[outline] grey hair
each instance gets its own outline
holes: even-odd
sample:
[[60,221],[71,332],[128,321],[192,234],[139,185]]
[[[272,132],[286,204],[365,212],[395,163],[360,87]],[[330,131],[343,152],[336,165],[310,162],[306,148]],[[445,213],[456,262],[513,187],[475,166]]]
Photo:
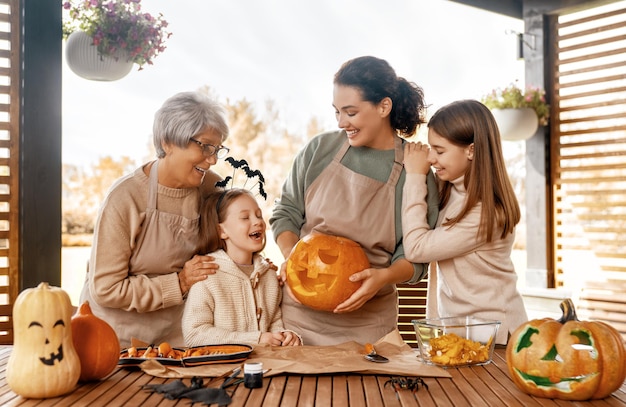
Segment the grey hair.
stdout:
[[158,158],[163,158],[165,154],[162,144],[172,144],[182,148],[186,148],[191,138],[207,129],[211,129],[221,134],[221,143],[225,141],[229,134],[229,130],[226,119],[226,112],[223,106],[216,101],[198,92],[181,92],[167,99],[155,114],[153,128],[153,142]]

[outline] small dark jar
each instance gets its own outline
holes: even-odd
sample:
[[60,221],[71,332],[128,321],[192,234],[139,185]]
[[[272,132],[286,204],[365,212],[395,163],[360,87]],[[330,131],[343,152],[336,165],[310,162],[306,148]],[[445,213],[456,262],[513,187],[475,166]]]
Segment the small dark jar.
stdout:
[[259,362],[257,363],[244,363],[244,386],[247,388],[261,388],[263,385],[263,364]]

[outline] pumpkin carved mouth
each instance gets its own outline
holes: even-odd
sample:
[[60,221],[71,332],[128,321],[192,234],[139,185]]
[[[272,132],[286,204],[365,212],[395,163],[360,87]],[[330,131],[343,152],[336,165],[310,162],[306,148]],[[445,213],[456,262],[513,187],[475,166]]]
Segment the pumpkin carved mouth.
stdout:
[[49,358],[41,357],[39,358],[42,363],[49,366],[53,366],[55,362],[56,361],[61,362],[63,359],[63,345],[61,344],[58,349],[56,353],[51,353]]
[[560,378],[560,381],[556,382],[551,381],[548,377],[535,376],[524,372],[516,368],[515,370],[523,380],[529,381],[533,383],[538,387],[557,389],[564,392],[569,392],[573,391],[572,385],[576,383],[581,383],[593,378],[599,374],[596,372],[574,377],[568,377]]

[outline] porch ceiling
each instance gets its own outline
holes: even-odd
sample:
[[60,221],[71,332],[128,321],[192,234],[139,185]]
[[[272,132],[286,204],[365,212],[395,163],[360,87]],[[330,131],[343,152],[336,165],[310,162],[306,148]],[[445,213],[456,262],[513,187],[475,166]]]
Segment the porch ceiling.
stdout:
[[523,0],[449,0],[459,3],[470,6],[505,15],[511,17],[519,19],[523,19]]

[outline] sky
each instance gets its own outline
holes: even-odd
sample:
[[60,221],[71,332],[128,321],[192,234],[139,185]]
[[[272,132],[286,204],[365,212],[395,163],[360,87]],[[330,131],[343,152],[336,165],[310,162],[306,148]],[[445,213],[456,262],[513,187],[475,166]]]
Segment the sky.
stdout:
[[332,77],[343,62],[357,56],[372,55],[387,60],[399,75],[423,87],[429,116],[439,107],[458,99],[478,99],[493,89],[504,87],[514,82],[524,85],[524,62],[517,59],[516,36],[510,33],[523,31],[523,21],[445,0],[269,0],[142,0],[142,9],[155,15],[162,13],[172,34],[166,43],[167,49],[140,72],[136,65],[129,75],[118,81],[104,82],[86,80],[75,75],[64,62],[63,69],[63,163],[88,167],[107,155],[117,159],[126,155],[140,164],[153,158],[149,151],[154,113],[168,97],[182,91],[193,91],[208,85],[220,100],[233,102],[245,99],[254,104],[257,113],[262,114],[266,101],[273,100],[279,113],[279,124],[294,134],[305,134],[307,122],[315,116],[326,130],[336,128],[332,103]]

